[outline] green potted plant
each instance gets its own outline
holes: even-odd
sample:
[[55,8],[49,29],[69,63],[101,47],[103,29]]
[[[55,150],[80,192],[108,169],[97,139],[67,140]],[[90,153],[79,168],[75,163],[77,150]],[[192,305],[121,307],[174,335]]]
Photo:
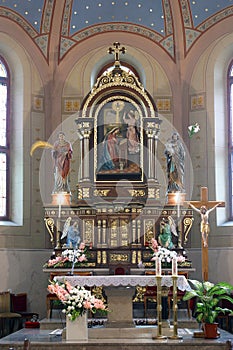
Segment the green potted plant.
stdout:
[[[217,331],[218,324],[215,321],[219,314],[229,312],[229,313],[233,312],[230,308],[223,308],[219,305],[221,300],[227,300],[233,304],[233,298],[230,296],[233,290],[233,285],[225,282],[220,282],[215,284],[208,281],[201,282],[196,280],[188,280],[191,290],[186,292],[183,299],[185,301],[196,298],[196,304],[195,317],[198,322],[202,323],[204,332],[204,336],[207,338],[217,338],[219,335]],[[213,331],[214,333],[209,334],[209,328],[214,329]]]

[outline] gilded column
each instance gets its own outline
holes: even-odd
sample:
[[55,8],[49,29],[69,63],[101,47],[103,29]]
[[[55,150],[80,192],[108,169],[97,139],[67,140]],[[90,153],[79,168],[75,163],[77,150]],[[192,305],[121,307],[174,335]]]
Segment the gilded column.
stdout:
[[141,221],[139,220],[137,220],[137,244],[140,244],[141,242]]
[[104,220],[102,222],[103,227],[102,228],[102,245],[106,245],[106,234],[107,226],[107,222],[108,221]]
[[101,237],[101,220],[98,220],[97,223],[97,230],[98,234],[97,241],[97,246],[100,247],[102,242]]
[[132,220],[132,243],[136,243],[136,221],[134,220]]

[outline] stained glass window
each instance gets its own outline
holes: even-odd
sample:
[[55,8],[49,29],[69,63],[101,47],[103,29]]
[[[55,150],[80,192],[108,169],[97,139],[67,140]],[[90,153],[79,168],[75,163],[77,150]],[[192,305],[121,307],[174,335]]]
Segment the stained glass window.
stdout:
[[9,137],[8,128],[8,123],[9,119],[8,115],[9,111],[9,77],[8,68],[5,61],[0,56],[0,220],[8,219],[9,213],[8,209],[9,187],[9,143],[7,138]]

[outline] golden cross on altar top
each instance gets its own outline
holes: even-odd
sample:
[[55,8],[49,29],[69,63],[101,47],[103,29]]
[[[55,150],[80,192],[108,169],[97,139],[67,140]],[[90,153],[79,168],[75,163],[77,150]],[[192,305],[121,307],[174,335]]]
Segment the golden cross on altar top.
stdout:
[[115,65],[119,65],[119,59],[120,53],[125,54],[126,50],[125,47],[120,48],[120,43],[118,42],[114,42],[113,45],[115,47],[111,47],[108,49],[108,53],[111,54],[113,54],[114,52],[115,56]]
[[201,200],[199,201],[191,201],[187,202],[195,211],[199,213],[201,217],[201,221],[200,228],[202,236],[202,275],[203,281],[208,281],[208,235],[210,232],[209,220],[209,215],[215,208],[220,207],[224,207],[225,203],[222,201],[209,201],[208,198],[208,188],[206,187],[201,187]]

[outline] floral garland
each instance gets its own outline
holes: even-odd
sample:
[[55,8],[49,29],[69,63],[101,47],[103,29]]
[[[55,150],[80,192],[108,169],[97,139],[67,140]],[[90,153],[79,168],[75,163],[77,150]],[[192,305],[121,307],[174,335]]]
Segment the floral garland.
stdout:
[[93,295],[92,295],[90,290],[86,290],[84,287],[78,286],[73,287],[68,281],[64,281],[64,283],[56,282],[51,280],[48,286],[48,291],[53,294],[56,294],[59,299],[62,303],[64,307],[62,312],[66,314],[71,321],[74,321],[77,317],[81,316],[89,310],[94,314],[98,309],[101,313],[105,314],[109,311],[106,304],[102,300],[97,298]]
[[66,249],[62,251],[61,255],[49,260],[48,261],[43,267],[48,268],[55,268],[62,267],[71,268],[74,263],[74,267],[77,267],[81,265],[87,261],[87,254],[88,254],[86,245],[82,242],[77,249],[69,248],[71,249]]

